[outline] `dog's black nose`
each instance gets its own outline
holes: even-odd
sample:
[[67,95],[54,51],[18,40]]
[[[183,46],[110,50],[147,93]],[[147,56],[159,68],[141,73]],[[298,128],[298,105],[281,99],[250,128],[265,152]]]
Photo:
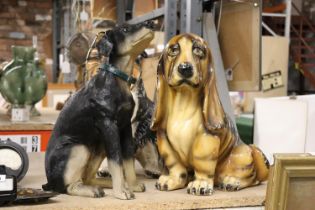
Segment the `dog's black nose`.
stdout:
[[178,72],[185,78],[190,78],[193,74],[193,67],[191,63],[185,62],[186,63],[181,63],[178,67]]
[[153,29],[154,29],[154,25],[155,25],[153,21],[152,20],[148,20],[148,21],[143,22],[143,24],[146,28]]

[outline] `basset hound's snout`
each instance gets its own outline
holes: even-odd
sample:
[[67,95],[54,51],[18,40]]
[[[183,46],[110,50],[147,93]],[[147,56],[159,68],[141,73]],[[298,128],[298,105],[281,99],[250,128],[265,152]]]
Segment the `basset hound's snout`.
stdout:
[[187,79],[193,76],[193,65],[189,62],[184,62],[180,64],[179,64],[178,68],[178,72],[183,78]]

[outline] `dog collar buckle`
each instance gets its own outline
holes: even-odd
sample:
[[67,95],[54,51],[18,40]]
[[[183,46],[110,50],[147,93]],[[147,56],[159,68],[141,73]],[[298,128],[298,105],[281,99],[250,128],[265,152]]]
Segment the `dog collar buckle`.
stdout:
[[132,76],[127,75],[127,74],[113,66],[109,64],[101,64],[100,69],[106,71],[110,72],[121,79],[125,81],[130,85],[131,84],[135,84],[137,80],[137,79]]

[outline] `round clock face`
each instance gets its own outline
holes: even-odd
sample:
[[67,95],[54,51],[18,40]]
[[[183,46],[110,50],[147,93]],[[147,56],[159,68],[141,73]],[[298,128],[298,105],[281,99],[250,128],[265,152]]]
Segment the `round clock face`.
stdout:
[[0,140],[0,165],[4,165],[6,167],[6,171],[7,175],[16,176],[18,182],[19,181],[24,177],[28,170],[29,164],[28,156],[26,152],[22,146],[10,140],[6,140],[4,141]]
[[22,159],[20,155],[15,151],[11,149],[5,148],[0,148],[0,165],[4,165],[8,168],[11,168],[13,170],[19,170],[22,165]]

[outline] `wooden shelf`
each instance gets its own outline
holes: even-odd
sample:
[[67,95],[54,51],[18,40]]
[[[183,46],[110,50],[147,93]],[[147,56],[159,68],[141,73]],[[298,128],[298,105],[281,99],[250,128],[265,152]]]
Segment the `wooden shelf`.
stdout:
[[0,110],[0,136],[10,136],[14,137],[19,136],[34,135],[39,136],[40,140],[40,151],[45,151],[54,125],[57,118],[60,112],[52,109],[40,109],[41,116],[31,118],[30,121],[24,122],[11,122],[10,117],[7,115],[5,110]]
[[47,109],[42,109],[40,110],[41,116],[31,118],[30,121],[24,122],[11,122],[10,117],[7,115],[5,110],[0,110],[0,131],[24,131],[45,130],[52,130],[55,122],[58,116],[59,112],[55,110],[46,108]]

